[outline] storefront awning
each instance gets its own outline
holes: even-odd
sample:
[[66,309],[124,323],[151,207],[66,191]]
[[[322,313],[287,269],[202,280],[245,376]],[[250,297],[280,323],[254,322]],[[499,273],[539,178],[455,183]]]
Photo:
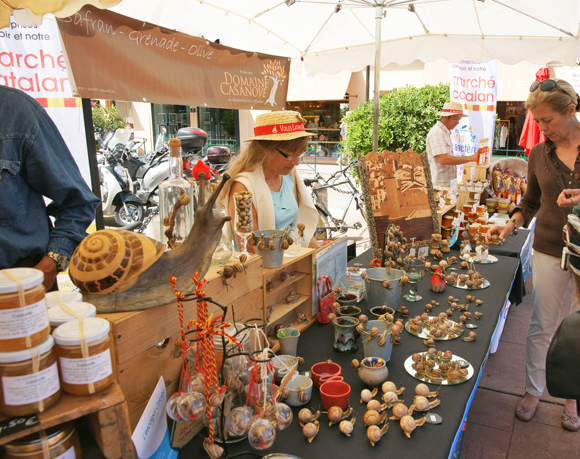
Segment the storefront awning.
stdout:
[[69,18],[57,19],[68,64],[69,79],[75,96],[85,98],[188,105],[235,109],[281,110],[285,107],[290,63],[288,58],[266,54],[243,51],[118,14],[108,10],[102,10],[92,7],[85,7]]
[[301,65],[293,61],[291,66],[290,77],[287,99],[289,101],[307,101],[344,100],[347,89],[351,76],[351,71],[345,70],[333,75],[319,74],[313,77],[308,78],[301,73]]

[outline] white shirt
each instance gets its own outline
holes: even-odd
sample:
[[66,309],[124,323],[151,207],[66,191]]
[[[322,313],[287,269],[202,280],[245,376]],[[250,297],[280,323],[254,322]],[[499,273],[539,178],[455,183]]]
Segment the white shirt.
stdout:
[[452,180],[456,178],[457,172],[455,165],[442,165],[433,157],[446,154],[454,157],[452,143],[449,129],[439,120],[431,129],[428,134],[426,144],[426,150],[428,157],[430,167],[433,186],[445,187],[449,187]]

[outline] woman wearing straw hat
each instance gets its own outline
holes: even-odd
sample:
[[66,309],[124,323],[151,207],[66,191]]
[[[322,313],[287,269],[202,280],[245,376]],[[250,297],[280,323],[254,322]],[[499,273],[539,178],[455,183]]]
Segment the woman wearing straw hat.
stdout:
[[[299,222],[305,225],[303,245],[314,248],[320,246],[314,235],[318,220],[318,214],[303,182],[295,168],[299,163],[300,158],[306,153],[309,133],[304,130],[305,121],[299,113],[294,111],[279,111],[258,115],[254,131],[255,137],[248,140],[249,144],[228,168],[227,172],[232,178],[221,192],[219,200],[226,210],[227,215],[234,216],[234,192],[249,191],[253,194],[253,207],[252,211],[254,230],[263,229],[281,229],[287,226],[296,226]],[[240,238],[235,234],[236,245],[240,248]]]

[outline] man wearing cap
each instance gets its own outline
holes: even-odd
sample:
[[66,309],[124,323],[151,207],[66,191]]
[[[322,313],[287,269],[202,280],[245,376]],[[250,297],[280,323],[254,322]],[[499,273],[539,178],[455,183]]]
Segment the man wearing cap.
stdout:
[[457,177],[456,166],[476,161],[477,159],[477,154],[460,157],[454,156],[453,151],[453,145],[451,139],[451,131],[458,125],[460,120],[467,115],[463,114],[462,104],[455,102],[447,102],[438,114],[442,118],[431,129],[428,134],[426,144],[426,149],[429,161],[433,186],[445,187],[449,187],[451,181]]

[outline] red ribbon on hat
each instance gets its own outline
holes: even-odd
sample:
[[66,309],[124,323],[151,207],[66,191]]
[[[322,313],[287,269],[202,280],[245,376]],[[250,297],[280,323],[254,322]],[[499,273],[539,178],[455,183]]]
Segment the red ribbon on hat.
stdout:
[[462,114],[463,114],[463,110],[445,109],[443,109],[442,112],[445,113]]
[[290,133],[301,131],[305,131],[303,123],[297,122],[295,123],[290,123],[258,126],[254,128],[254,132],[255,136]]

